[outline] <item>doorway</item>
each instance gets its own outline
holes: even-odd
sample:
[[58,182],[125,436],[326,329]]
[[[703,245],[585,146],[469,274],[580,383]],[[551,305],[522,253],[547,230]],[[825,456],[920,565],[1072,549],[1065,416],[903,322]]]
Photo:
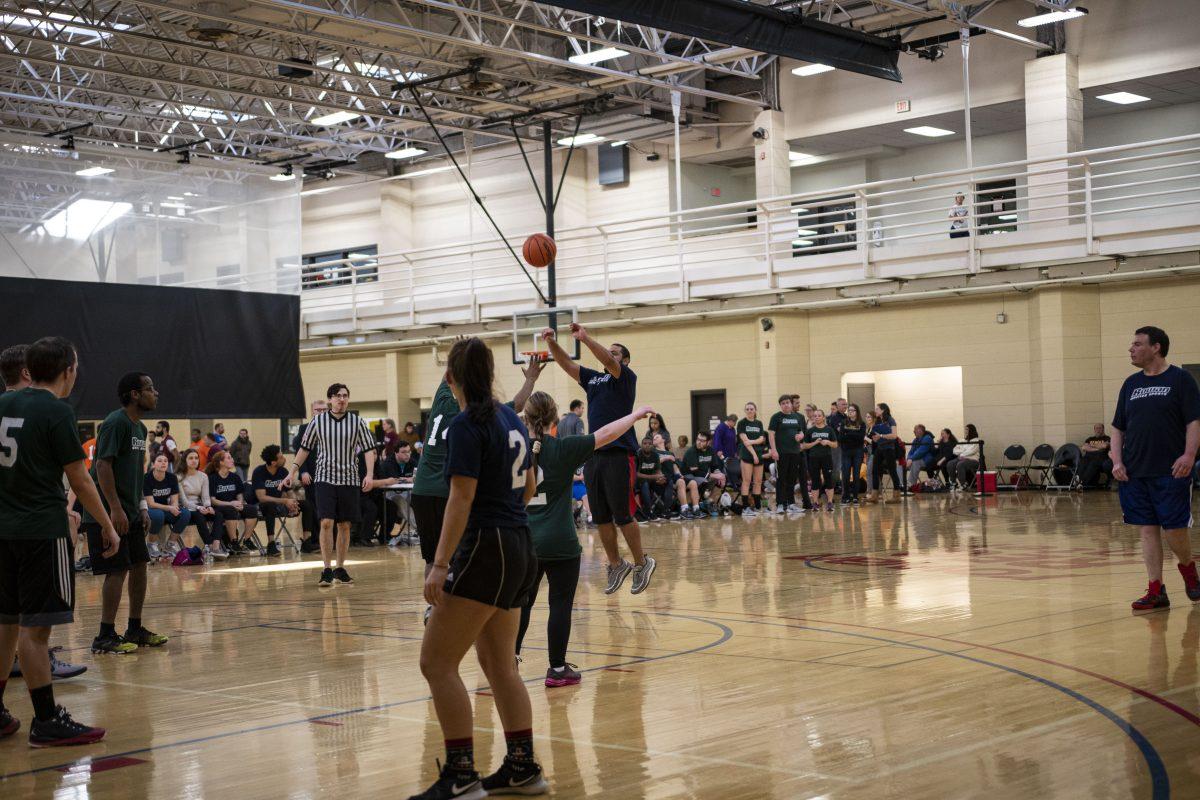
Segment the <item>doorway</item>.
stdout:
[[847,383],[846,388],[846,397],[848,402],[852,404],[857,404],[859,408],[864,414],[874,408],[875,404],[875,383]]
[[696,433],[703,430],[711,433],[727,414],[725,390],[692,390],[691,395],[691,428],[688,433],[689,439],[693,439]]

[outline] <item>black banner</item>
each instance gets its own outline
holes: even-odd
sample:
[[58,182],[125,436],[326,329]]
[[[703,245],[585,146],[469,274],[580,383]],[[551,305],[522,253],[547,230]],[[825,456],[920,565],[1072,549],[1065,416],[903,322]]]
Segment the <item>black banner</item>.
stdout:
[[116,385],[123,374],[138,370],[151,376],[161,396],[155,418],[267,418],[304,417],[305,409],[298,357],[299,297],[284,294],[0,277],[0,349],[55,334],[74,341],[80,356],[79,379],[70,400],[80,419],[100,419],[119,406]]

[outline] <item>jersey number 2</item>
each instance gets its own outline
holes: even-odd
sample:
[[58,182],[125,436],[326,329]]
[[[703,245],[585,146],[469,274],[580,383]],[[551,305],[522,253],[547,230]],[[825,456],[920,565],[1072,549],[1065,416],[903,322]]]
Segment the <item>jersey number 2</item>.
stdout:
[[15,430],[20,429],[23,425],[24,419],[4,417],[0,421],[0,467],[13,467],[16,463],[18,447],[18,442],[9,434]]
[[524,468],[524,460],[526,453],[526,440],[519,430],[509,430],[509,449],[516,448],[517,452],[512,467],[512,487],[514,490],[519,489],[524,489],[525,485]]

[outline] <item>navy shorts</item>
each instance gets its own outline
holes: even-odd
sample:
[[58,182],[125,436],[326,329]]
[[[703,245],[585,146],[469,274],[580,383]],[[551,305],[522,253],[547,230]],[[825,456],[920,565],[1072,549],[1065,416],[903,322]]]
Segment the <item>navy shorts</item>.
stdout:
[[1125,524],[1141,526],[1158,526],[1166,530],[1183,529],[1191,526],[1191,477],[1179,478],[1164,476],[1143,478],[1132,477],[1127,481],[1119,483],[1119,497]]

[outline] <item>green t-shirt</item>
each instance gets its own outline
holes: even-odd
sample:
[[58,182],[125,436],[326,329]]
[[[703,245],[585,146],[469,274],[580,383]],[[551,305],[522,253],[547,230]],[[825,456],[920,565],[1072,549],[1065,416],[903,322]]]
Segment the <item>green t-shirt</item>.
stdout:
[[683,456],[683,468],[686,473],[699,477],[705,477],[721,466],[721,459],[711,447],[703,451],[699,451],[695,446],[690,446]]
[[557,438],[544,435],[541,440],[541,449],[537,456],[539,481],[536,494],[527,507],[528,521],[537,557],[543,560],[559,560],[579,557],[582,552],[573,518],[573,483],[575,470],[590,458],[595,448],[595,437],[589,434]]
[[763,443],[753,447],[761,460],[767,449],[767,445],[764,425],[760,419],[751,420],[743,417],[737,424],[736,429],[739,445],[739,457],[744,460],[749,461],[753,460],[750,452],[741,438],[743,434],[752,441],[762,437]]
[[70,406],[47,390],[30,387],[0,395],[0,539],[19,539],[28,540],[65,538],[69,536],[66,508],[66,495],[63,488],[63,467],[85,458],[77,433],[75,413]]
[[[808,429],[807,438],[810,442],[821,441],[827,441],[836,442],[836,434],[830,426],[827,425],[823,427],[812,427]],[[832,461],[832,448],[822,445],[817,445],[808,450],[810,459],[823,460],[827,460]]]
[[658,452],[654,450],[649,451],[639,448],[635,454],[635,468],[639,478],[640,477],[657,474],[661,471],[661,463],[658,456]]
[[666,478],[671,479],[675,477],[678,471],[678,467],[672,453],[666,450],[655,450],[659,459],[661,472]]
[[419,495],[445,498],[449,496],[449,486],[444,475],[444,467],[447,450],[446,434],[449,424],[461,411],[457,401],[447,383],[443,381],[436,390],[428,420],[428,435],[422,449],[414,481],[413,495]]
[[[95,471],[100,460],[111,460],[117,495],[128,519],[136,522],[143,497],[143,482],[145,471],[145,457],[147,446],[147,427],[140,421],[135,423],[126,413],[124,409],[117,409],[109,414],[101,424],[98,432],[92,472],[93,477],[100,486]],[[85,510],[83,517],[85,522],[96,522]],[[107,511],[111,511],[102,491],[101,498]]]
[[775,432],[775,440],[777,452],[791,454],[800,452],[800,443],[796,439],[796,435],[805,432],[805,421],[803,415],[794,412],[786,414],[777,411],[771,418],[768,429]]

